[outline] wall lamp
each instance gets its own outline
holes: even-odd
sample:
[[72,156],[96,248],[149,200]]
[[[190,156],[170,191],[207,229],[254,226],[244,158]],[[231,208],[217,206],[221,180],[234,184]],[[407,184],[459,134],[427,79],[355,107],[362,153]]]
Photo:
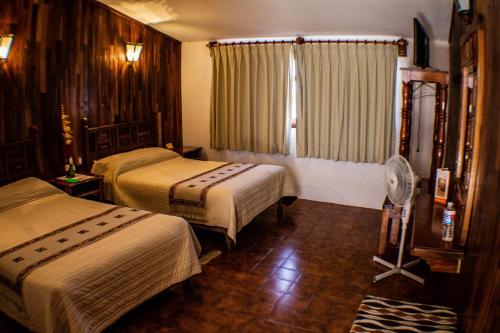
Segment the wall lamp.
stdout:
[[0,34],[0,61],[4,62],[5,61],[7,60],[11,47],[14,38],[14,34]]
[[137,62],[141,53],[142,49],[142,43],[127,43],[126,46],[126,55],[127,61],[131,63],[136,62]]

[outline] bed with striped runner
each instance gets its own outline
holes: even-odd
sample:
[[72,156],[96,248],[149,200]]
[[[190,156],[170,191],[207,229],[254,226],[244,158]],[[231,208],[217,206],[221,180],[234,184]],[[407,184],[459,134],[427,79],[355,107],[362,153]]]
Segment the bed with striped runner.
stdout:
[[374,296],[367,295],[360,305],[356,318],[350,330],[351,333],[364,332],[378,332],[385,333],[398,332],[410,333],[431,332],[440,333],[457,332],[457,315],[451,308],[440,306],[406,302],[393,300]]

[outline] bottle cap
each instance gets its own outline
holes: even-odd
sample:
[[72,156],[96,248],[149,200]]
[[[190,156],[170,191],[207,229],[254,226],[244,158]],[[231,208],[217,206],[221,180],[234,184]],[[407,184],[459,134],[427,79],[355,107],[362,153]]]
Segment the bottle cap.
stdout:
[[453,202],[448,202],[447,205],[447,209],[452,209],[453,207]]

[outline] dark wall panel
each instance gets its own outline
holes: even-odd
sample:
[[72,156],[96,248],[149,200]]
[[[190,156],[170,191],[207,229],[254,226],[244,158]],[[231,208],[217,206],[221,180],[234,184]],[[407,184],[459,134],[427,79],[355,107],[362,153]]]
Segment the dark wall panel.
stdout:
[[[485,73],[483,121],[480,140],[478,179],[470,229],[468,237],[466,257],[464,261],[464,270],[454,288],[453,294],[458,298],[457,304],[462,316],[463,332],[500,332],[500,217],[499,213],[500,203],[500,89],[500,0],[479,0],[474,2],[474,19],[481,19],[485,29]],[[450,117],[447,142],[451,145],[455,145],[458,139],[459,127],[458,123],[460,86],[460,41],[467,27],[467,23],[455,14],[452,29],[450,52]],[[448,152],[447,164],[453,171],[455,164],[455,147]]]
[[[50,175],[59,173],[64,163],[59,106],[63,104],[67,113],[71,116],[73,130],[76,138],[73,147],[75,154],[81,154],[80,119],[88,116],[91,127],[112,123],[117,117],[123,121],[144,119],[155,117],[157,112],[162,112],[164,140],[178,145],[182,144],[180,80],[180,42],[91,0],[1,0],[0,5],[0,33],[14,33],[15,38],[8,61],[0,65],[0,143],[14,141],[27,136],[27,129],[31,123],[39,126],[43,143],[45,174]],[[144,43],[139,63],[128,65],[125,59],[125,45],[127,41]]]

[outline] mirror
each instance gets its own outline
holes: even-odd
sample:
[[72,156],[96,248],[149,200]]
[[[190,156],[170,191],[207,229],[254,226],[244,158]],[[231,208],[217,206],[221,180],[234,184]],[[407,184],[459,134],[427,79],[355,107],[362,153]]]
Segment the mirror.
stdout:
[[464,41],[461,48],[461,62],[462,72],[461,89],[460,132],[457,144],[457,153],[455,171],[455,176],[457,195],[457,211],[458,223],[461,227],[460,244],[465,245],[471,218],[474,198],[474,194],[478,176],[477,172],[479,157],[479,153],[478,144],[481,131],[483,91],[483,61],[484,33],[482,29],[478,26]]

